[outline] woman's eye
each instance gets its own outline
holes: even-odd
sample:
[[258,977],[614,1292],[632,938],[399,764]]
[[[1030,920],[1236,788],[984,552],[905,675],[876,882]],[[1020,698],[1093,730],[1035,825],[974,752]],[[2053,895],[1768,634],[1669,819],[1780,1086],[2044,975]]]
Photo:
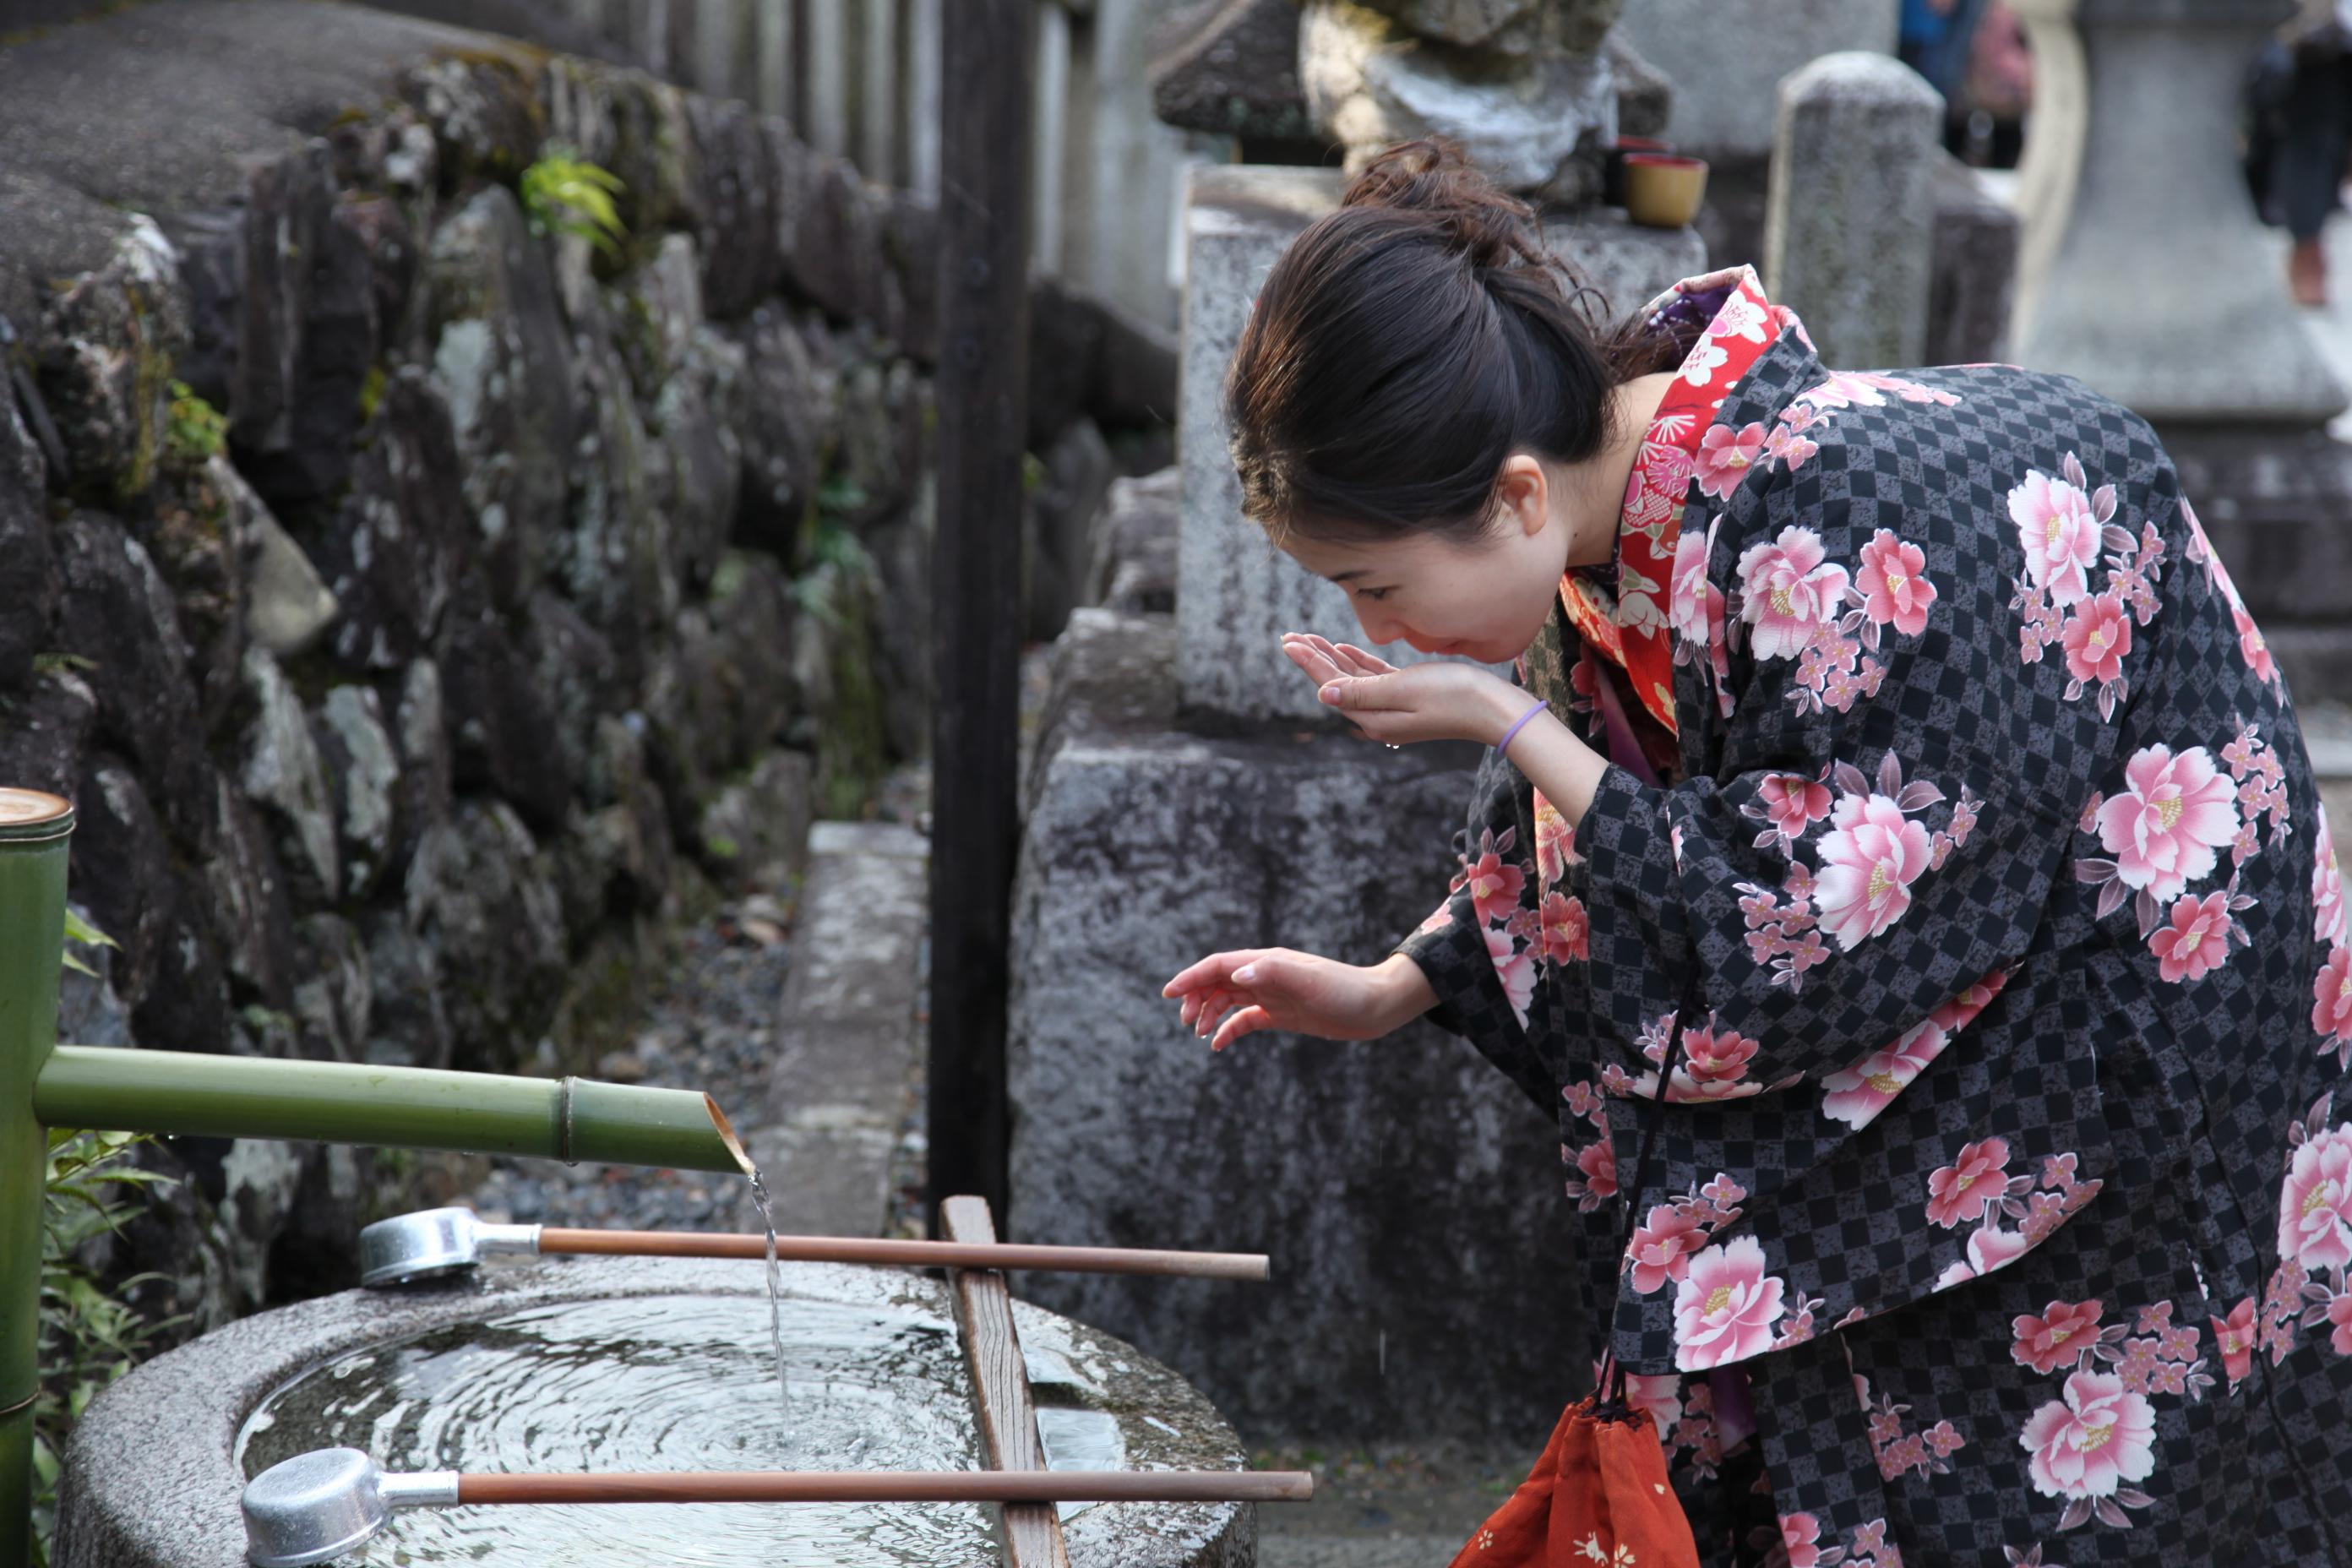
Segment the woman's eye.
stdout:
[[1385,587],[1379,589],[1357,589],[1359,596],[1376,602],[1385,599],[1392,590]]

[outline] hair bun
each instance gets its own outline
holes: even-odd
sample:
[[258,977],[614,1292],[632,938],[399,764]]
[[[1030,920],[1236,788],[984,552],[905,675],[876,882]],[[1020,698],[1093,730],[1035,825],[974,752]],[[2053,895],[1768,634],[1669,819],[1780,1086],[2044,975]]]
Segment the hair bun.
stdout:
[[1383,208],[1425,216],[1446,241],[1480,269],[1504,270],[1525,267],[1545,269],[1552,265],[1536,227],[1534,212],[1528,205],[1501,189],[1472,164],[1459,145],[1442,140],[1427,139],[1394,144],[1375,156],[1350,183],[1342,200],[1342,206]]

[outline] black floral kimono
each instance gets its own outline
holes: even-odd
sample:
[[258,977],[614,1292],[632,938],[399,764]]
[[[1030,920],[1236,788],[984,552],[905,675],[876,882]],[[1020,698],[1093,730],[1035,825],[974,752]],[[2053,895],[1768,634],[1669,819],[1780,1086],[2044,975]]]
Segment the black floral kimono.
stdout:
[[2072,381],[2002,366],[1833,374],[1746,270],[1686,282],[1651,309],[1688,353],[1637,461],[1613,569],[1572,577],[1521,679],[1614,763],[1575,831],[1512,767],[1489,754],[1450,897],[1404,945],[1441,997],[1436,1012],[1560,1120],[1570,1194],[1585,1215],[1585,1311],[1657,1421],[1705,1561],[1832,1565],[2352,1563],[2352,1095],[2335,1095],[2352,1049],[2352,963],[2336,858],[2281,677],[2148,426]]

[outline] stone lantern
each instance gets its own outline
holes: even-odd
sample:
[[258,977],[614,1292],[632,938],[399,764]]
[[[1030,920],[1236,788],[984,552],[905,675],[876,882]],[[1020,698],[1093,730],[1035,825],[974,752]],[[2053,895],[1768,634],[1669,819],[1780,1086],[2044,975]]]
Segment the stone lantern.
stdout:
[[2308,336],[2286,291],[2280,258],[2262,231],[2235,159],[2238,99],[2246,65],[2293,6],[2284,0],[2011,0],[2029,30],[2036,70],[2034,119],[2019,194],[2025,226],[2014,354],[2026,365],[2073,374],[2163,426],[2318,427],[2347,406],[2347,396]]

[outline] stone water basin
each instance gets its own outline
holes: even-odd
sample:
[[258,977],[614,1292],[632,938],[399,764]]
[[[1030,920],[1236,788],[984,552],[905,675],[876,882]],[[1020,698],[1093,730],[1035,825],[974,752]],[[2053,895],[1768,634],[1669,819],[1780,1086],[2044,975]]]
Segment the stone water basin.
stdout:
[[[238,1496],[245,1479],[291,1455],[334,1445],[365,1449],[391,1472],[979,1468],[970,1390],[944,1281],[909,1272],[809,1264],[783,1265],[782,1325],[788,1388],[778,1390],[762,1270],[757,1264],[673,1259],[576,1259],[489,1267],[476,1278],[390,1292],[352,1291],[257,1315],[212,1333],[142,1368],[96,1400],[72,1438],[59,1521],[58,1568],[236,1568],[246,1561]],[[400,1512],[387,1532],[341,1562],[371,1568],[446,1563],[485,1568],[904,1568],[999,1562],[990,1510],[964,1505],[807,1505],[476,1507]],[[1013,1306],[1050,1465],[1064,1468],[1242,1468],[1235,1435],[1183,1379],[1115,1338],[1018,1301]],[[1064,1524],[1074,1568],[1252,1568],[1255,1521],[1247,1505],[1064,1505]]]

